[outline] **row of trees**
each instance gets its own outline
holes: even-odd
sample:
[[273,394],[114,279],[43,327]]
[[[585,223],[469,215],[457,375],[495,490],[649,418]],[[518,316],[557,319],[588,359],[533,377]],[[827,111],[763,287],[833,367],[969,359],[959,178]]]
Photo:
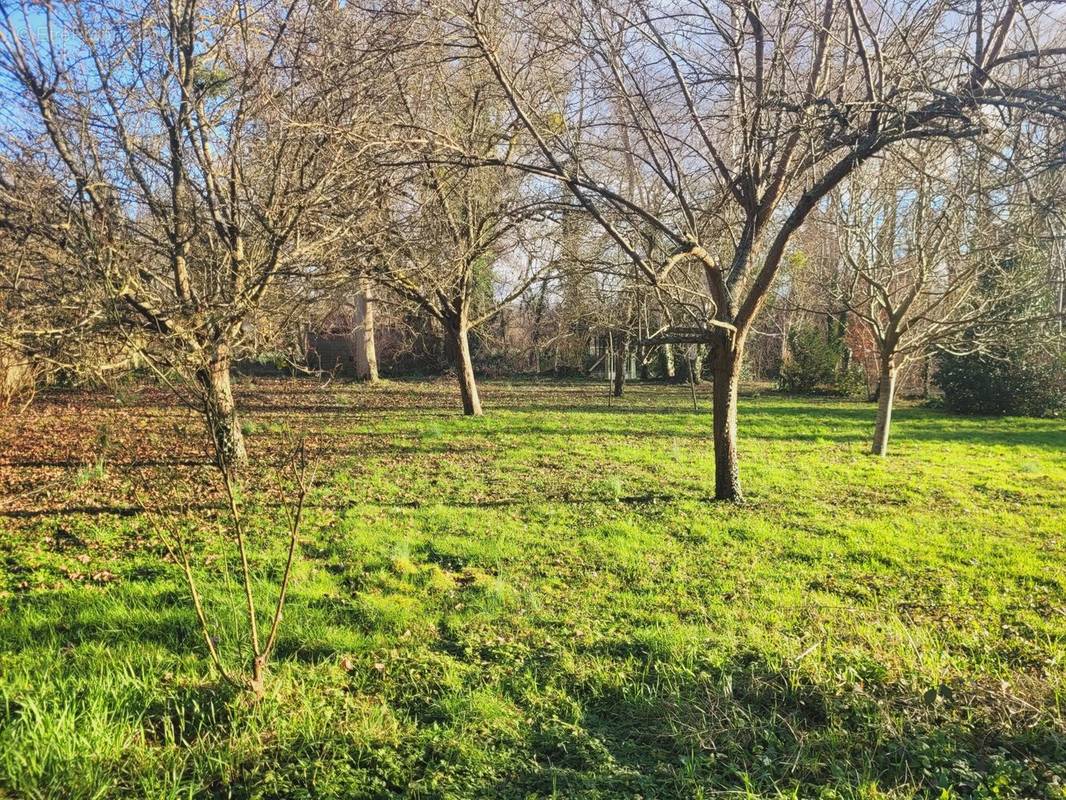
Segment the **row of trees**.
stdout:
[[278,348],[373,284],[379,301],[430,318],[449,341],[466,413],[481,414],[469,338],[518,303],[535,322],[533,351],[550,346],[543,319],[607,334],[618,365],[631,350],[646,364],[656,349],[691,343],[705,352],[712,376],[716,498],[740,501],[737,397],[748,345],[774,319],[784,344],[790,321],[809,314],[861,325],[873,337],[881,366],[876,453],[886,450],[897,374],[907,363],[941,349],[961,353],[1055,317],[1051,293],[1066,110],[1060,19],[1053,3],[984,0],[973,5],[934,0],[900,4],[873,0],[512,2],[395,0],[368,8],[325,0],[159,0],[32,3],[0,2],[0,92],[4,113],[0,179],[1,350],[91,375],[140,363],[180,388],[205,413],[221,466],[238,470],[246,458],[229,378],[233,361],[251,349]]

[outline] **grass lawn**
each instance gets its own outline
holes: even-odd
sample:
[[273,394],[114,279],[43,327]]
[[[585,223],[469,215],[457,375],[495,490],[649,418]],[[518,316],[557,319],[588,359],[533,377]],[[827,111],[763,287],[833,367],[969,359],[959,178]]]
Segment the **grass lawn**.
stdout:
[[634,386],[609,408],[602,384],[485,383],[485,418],[463,419],[451,383],[391,383],[375,388],[264,380],[239,387],[254,466],[248,491],[262,608],[268,607],[283,558],[283,521],[272,469],[295,434],[306,433],[321,467],[267,698],[255,706],[213,677],[178,568],[165,553],[139,502],[170,510],[189,529],[208,612],[226,632],[219,645],[231,657],[242,604],[218,494],[198,418],[155,390],[118,397],[78,394],[47,395],[23,415],[0,421],[0,796],[36,798],[339,798],[1066,797],[1066,425],[1060,420],[962,418],[918,407],[900,407],[887,460],[867,456],[874,406],[766,395],[743,398],[740,415],[745,507],[714,504],[709,411],[692,412],[687,387]]

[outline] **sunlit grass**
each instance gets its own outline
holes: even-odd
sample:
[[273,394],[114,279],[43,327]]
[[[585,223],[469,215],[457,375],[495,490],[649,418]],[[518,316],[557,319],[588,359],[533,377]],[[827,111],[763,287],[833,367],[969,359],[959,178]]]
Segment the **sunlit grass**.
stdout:
[[[5,524],[0,643],[0,786],[25,797],[709,797],[1061,797],[1066,775],[1066,432],[1061,420],[965,419],[918,407],[901,407],[888,460],[866,456],[874,409],[866,404],[767,397],[745,398],[741,412],[743,475],[750,503],[740,508],[709,503],[713,466],[707,410],[692,414],[686,389],[636,387],[608,409],[601,387],[486,384],[486,418],[456,416],[449,387],[331,388],[331,413],[316,413],[313,393],[247,415],[253,455],[279,446],[287,431],[306,430],[324,462],[267,699],[255,707],[213,679],[175,564],[167,563],[144,517],[50,513]],[[208,605],[223,631],[222,651],[232,658],[241,600],[212,509],[197,512],[196,557]],[[256,510],[258,593],[268,606],[284,544],[275,509]],[[140,475],[109,464],[107,479],[133,481]],[[254,397],[284,389],[264,384]]]

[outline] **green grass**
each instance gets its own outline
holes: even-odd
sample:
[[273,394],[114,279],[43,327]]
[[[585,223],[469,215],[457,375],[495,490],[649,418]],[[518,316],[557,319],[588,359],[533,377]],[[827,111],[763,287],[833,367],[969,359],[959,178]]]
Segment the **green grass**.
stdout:
[[[255,706],[214,679],[176,565],[165,560],[146,518],[127,512],[135,488],[172,477],[173,500],[204,501],[189,517],[201,582],[227,658],[234,658],[241,600],[219,513],[201,483],[211,475],[207,464],[142,468],[114,457],[92,482],[77,478],[86,458],[51,476],[58,504],[2,519],[0,625],[0,786],[14,797],[453,798],[948,797],[1066,797],[1066,427],[1058,420],[960,418],[912,406],[899,409],[889,458],[866,455],[875,410],[871,405],[767,396],[743,399],[741,413],[743,477],[750,504],[739,508],[708,502],[714,474],[707,412],[691,413],[687,387],[637,386],[607,409],[602,386],[486,383],[484,419],[461,418],[450,385],[392,384],[376,388],[262,382],[242,389],[253,459],[262,464],[278,454],[291,431],[306,431],[323,464],[266,700]],[[254,502],[257,593],[267,607],[283,555],[282,519],[263,493]],[[147,407],[130,430],[194,423],[180,410]]]

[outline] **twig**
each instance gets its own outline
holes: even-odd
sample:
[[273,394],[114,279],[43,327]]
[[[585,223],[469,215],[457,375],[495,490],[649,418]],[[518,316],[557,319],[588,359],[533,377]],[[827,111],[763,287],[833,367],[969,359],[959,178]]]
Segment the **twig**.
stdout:
[[[224,680],[234,686],[242,685],[226,669],[215,644],[193,573],[187,551],[181,533],[175,528],[171,533],[174,539],[174,545],[164,533],[166,526],[162,524],[158,516],[148,508],[138,497],[138,502],[159,536],[171,557],[181,565],[186,583],[189,590],[199,625],[212,662]],[[177,548],[177,554],[175,554],[175,543]]]
[[264,660],[268,659],[275,645],[291,576],[291,571],[294,559],[306,496],[313,481],[314,475],[308,476],[305,441],[301,440],[294,455],[292,465],[298,489],[297,499],[294,512],[289,517],[289,528],[290,534],[287,556],[274,613],[266,644],[261,655]]

